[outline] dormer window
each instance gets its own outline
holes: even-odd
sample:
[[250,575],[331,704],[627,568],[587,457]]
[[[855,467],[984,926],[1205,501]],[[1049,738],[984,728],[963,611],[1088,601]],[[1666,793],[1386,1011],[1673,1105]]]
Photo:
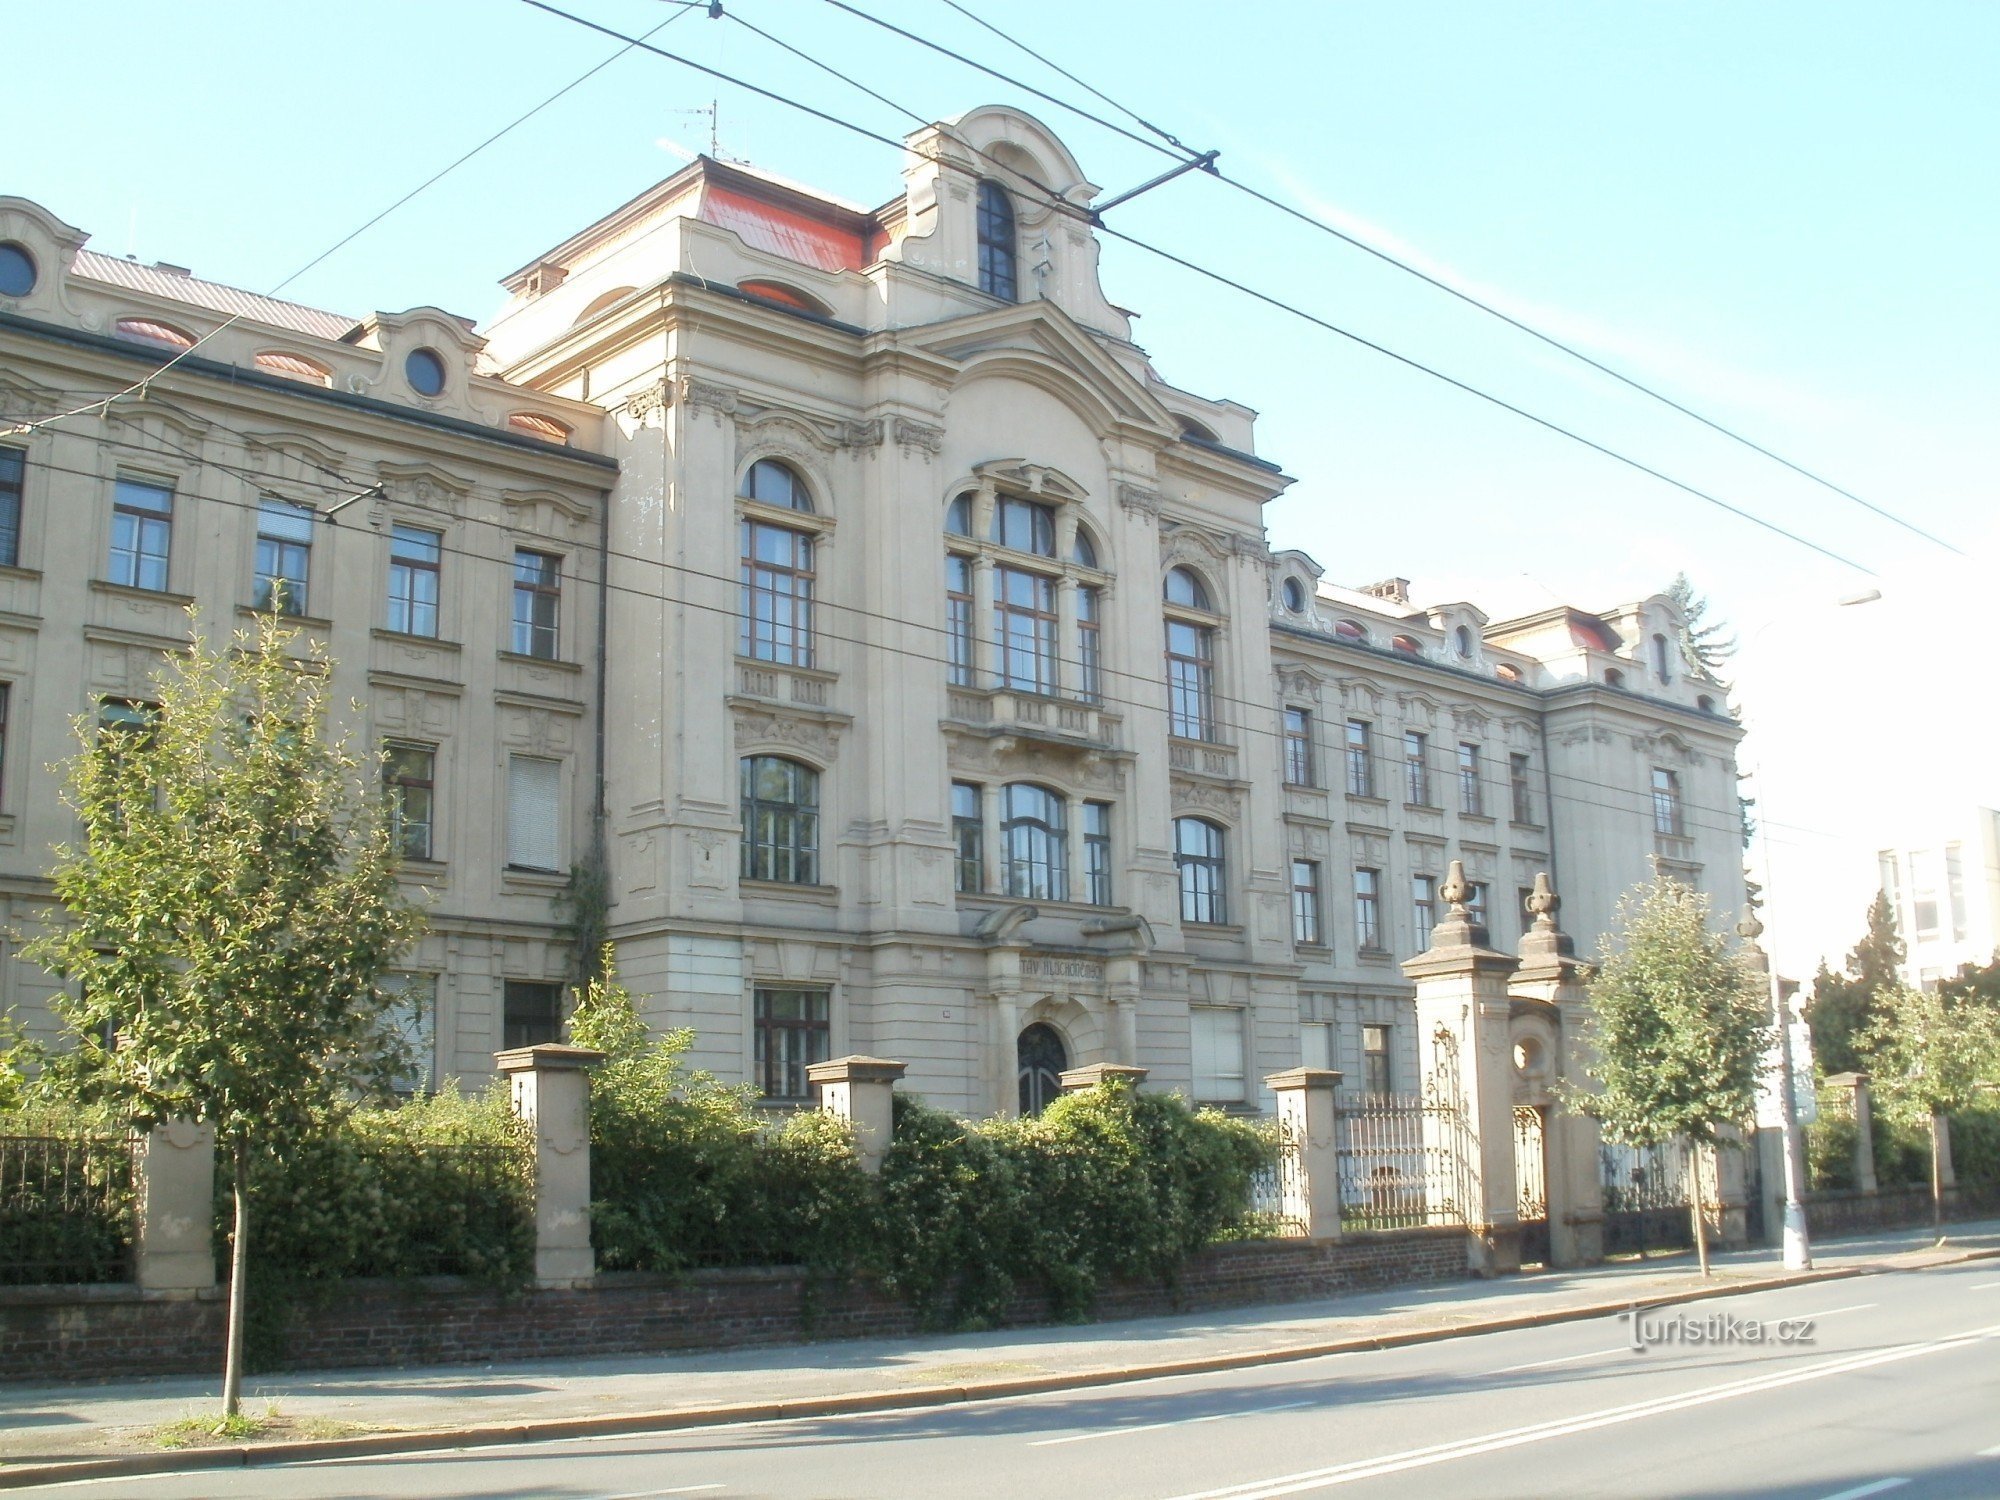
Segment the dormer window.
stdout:
[[1615,668],[1609,668],[1605,670],[1604,680],[1607,685],[1622,688],[1625,684],[1625,677],[1622,670]]
[[1654,674],[1661,684],[1671,683],[1669,640],[1664,634],[1656,633],[1651,638],[1652,659]]
[[193,336],[174,326],[152,319],[131,317],[118,319],[113,328],[117,336],[179,351],[190,349],[196,343]]
[[1287,577],[1281,585],[1281,599],[1283,606],[1287,611],[1295,614],[1302,613],[1305,608],[1305,595],[1303,587],[1297,578]]
[[1406,654],[1421,656],[1423,653],[1421,644],[1413,637],[1406,635],[1398,635],[1392,638],[1392,647],[1395,651]]
[[1335,624],[1335,634],[1342,639],[1358,642],[1367,642],[1369,633],[1360,623],[1351,619],[1342,619]]
[[998,183],[987,180],[980,183],[978,191],[977,224],[979,286],[982,291],[1008,302],[1017,301],[1017,237],[1014,213],[1009,195]]
[[1459,658],[1468,660],[1473,656],[1474,644],[1472,633],[1468,627],[1461,624],[1455,628],[1453,635],[1454,649]]

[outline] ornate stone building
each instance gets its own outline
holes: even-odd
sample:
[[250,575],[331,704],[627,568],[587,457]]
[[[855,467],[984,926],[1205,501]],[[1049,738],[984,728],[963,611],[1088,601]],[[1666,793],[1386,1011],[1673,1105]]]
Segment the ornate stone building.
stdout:
[[[317,623],[370,699],[371,733],[432,754],[434,796],[455,813],[449,894],[488,941],[460,975],[455,940],[434,938],[440,1068],[472,1076],[502,1029],[502,970],[560,971],[547,884],[514,869],[495,836],[540,784],[507,779],[513,738],[561,768],[560,868],[590,852],[592,768],[604,767],[603,839],[621,970],[656,1022],[694,1027],[697,1062],[792,1101],[813,1059],[857,1051],[906,1059],[915,1091],[967,1112],[1037,1107],[1064,1066],[1131,1061],[1202,1099],[1256,1107],[1264,1073],[1330,1060],[1359,1085],[1414,1088],[1414,1006],[1396,961],[1415,952],[1447,859],[1463,857],[1503,942],[1536,869],[1554,870],[1584,950],[1655,857],[1732,908],[1741,900],[1731,717],[1679,668],[1672,605],[1660,598],[1601,616],[1566,609],[1495,625],[1469,604],[1419,609],[1396,582],[1361,593],[1327,586],[1308,557],[1269,551],[1260,508],[1291,482],[1255,450],[1252,411],[1168,385],[1098,284],[1091,185],[1060,140],[1019,111],[989,107],[912,135],[902,195],[874,211],[703,158],[507,277],[511,300],[480,334],[431,309],[358,323],[266,304],[210,347],[213,361],[163,378],[176,403],[226,399],[246,433],[300,430],[346,478],[391,486],[334,529],[347,582]],[[0,379],[16,416],[118,381],[117,316],[144,314],[197,333],[244,294],[173,282],[188,306],[148,295],[157,275],[73,250],[74,233],[15,200],[0,227],[55,270],[23,300],[0,293]],[[400,484],[427,479],[464,512],[457,648],[434,664],[383,620]],[[137,405],[27,439],[29,460],[60,455],[72,512],[114,524],[113,440]],[[81,662],[104,537],[66,557],[34,629]],[[199,470],[240,504],[224,526],[245,579],[261,474],[251,437],[203,428],[230,470]],[[563,643],[554,660],[505,647],[536,616],[536,551],[561,559]],[[325,387],[248,380],[281,327],[284,347],[328,368]],[[61,820],[48,812],[6,869],[26,900]],[[99,686],[34,715],[39,763]],[[179,589],[234,607],[222,554]],[[21,536],[32,535],[58,475],[29,471]],[[409,383],[419,346],[451,368],[440,396]],[[338,495],[272,492],[324,511]]]

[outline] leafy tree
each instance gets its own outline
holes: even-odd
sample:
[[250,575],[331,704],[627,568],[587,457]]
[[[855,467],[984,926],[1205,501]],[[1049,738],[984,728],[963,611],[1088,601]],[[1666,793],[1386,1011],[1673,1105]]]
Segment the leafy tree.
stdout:
[[1710,601],[1696,592],[1686,574],[1680,572],[1669,587],[1667,597],[1678,607],[1682,619],[1677,641],[1680,656],[1689,675],[1727,689],[1728,685],[1719,674],[1721,666],[1735,655],[1739,644],[1725,622],[1705,620]]
[[1897,929],[1896,917],[1885,893],[1878,892],[1867,914],[1867,934],[1847,956],[1845,973],[1834,973],[1822,962],[1814,981],[1813,996],[1804,1013],[1813,1033],[1815,1059],[1825,1073],[1865,1070],[1870,1066],[1864,1039],[1878,1015],[1882,996],[1899,985],[1906,951]]
[[[1629,1144],[1651,1148],[1679,1139],[1695,1145],[1716,1145],[1722,1130],[1752,1115],[1760,1057],[1771,1032],[1766,977],[1709,927],[1706,897],[1664,877],[1629,894],[1620,903],[1615,935],[1592,986],[1588,1070],[1599,1091],[1577,1095],[1576,1105],[1600,1120],[1608,1137]],[[1708,1275],[1707,1237],[1698,1170],[1691,1157],[1691,1213],[1702,1273]]]
[[1938,988],[1940,993],[1950,999],[1963,1000],[1992,1009],[2000,1014],[2000,955],[1986,965],[1962,964],[1956,977],[1940,982]]
[[1983,1096],[2000,1088],[2000,1011],[1974,1001],[1898,984],[1884,991],[1863,1043],[1874,1062],[1873,1082],[1893,1119],[1928,1119],[1931,1142],[1931,1180],[1934,1224],[1942,1222],[1941,1142],[1948,1115],[1971,1108]]
[[68,764],[66,799],[81,818],[81,840],[57,848],[53,884],[67,920],[26,947],[26,956],[68,981],[52,1002],[74,1043],[45,1059],[51,1085],[82,1099],[107,1104],[136,1129],[177,1117],[211,1124],[230,1168],[235,1215],[224,1392],[225,1421],[239,1413],[249,1234],[247,1189],[252,1153],[303,1138],[362,1091],[387,1088],[408,1064],[387,1015],[397,998],[376,986],[379,973],[421,931],[422,916],[398,894],[393,843],[372,784],[375,763],[331,735],[327,709],[331,663],[318,649],[295,659],[297,633],[269,617],[224,648],[195,629],[192,647],[157,673],[157,707],[143,726],[116,732],[79,721],[83,752]]

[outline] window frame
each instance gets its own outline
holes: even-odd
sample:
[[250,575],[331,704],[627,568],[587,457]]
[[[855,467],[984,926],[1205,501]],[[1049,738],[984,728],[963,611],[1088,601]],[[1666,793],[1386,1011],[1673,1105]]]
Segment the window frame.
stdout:
[[1457,748],[1457,770],[1461,816],[1486,817],[1481,747],[1475,742],[1460,741]]
[[[435,861],[437,800],[436,795],[437,745],[422,742],[390,740],[383,747],[382,775],[385,794],[388,802],[391,837],[401,859],[428,862]],[[423,776],[398,773],[397,755],[421,755],[425,762]],[[420,820],[409,817],[409,793],[413,790],[422,793],[424,815]],[[413,827],[422,828],[421,853],[409,848],[408,832]]]
[[[1059,791],[1032,781],[1008,782],[1001,787],[1000,810],[1001,893],[1010,898],[1033,901],[1067,902],[1071,896],[1068,852],[1069,820],[1068,799]],[[1026,805],[1017,811],[1017,797]]]
[[1533,815],[1532,764],[1530,755],[1525,752],[1512,752],[1509,759],[1511,807],[1513,823],[1525,827],[1536,827]]
[[[535,874],[560,874],[565,841],[563,762],[560,757],[511,752],[505,756],[506,807],[503,831],[503,853],[506,870]],[[552,767],[551,807],[552,825],[550,844],[551,862],[545,865],[516,859],[517,843],[527,843],[524,825],[517,820],[525,816],[517,796],[515,767],[517,763]]]
[[[1198,1104],[1228,1106],[1248,1103],[1250,1047],[1244,1008],[1234,1006],[1190,1005],[1190,1090]],[[1235,1066],[1233,1071],[1221,1066],[1232,1059],[1224,1057],[1215,1045],[1219,1038],[1228,1039]],[[1216,1082],[1234,1081],[1232,1089],[1204,1089],[1204,1072]],[[1204,1059],[1210,1064],[1204,1070]]]
[[1347,795],[1377,800],[1373,742],[1373,722],[1365,719],[1349,718],[1345,721],[1344,746]]
[[1439,880],[1435,875],[1416,873],[1411,876],[1411,896],[1413,919],[1417,943],[1415,952],[1422,953],[1430,948],[1438,920]]
[[[549,661],[560,660],[563,555],[520,546],[515,547],[512,591],[511,648],[514,655]],[[523,571],[531,561],[536,570],[530,574]]]
[[1361,1028],[1362,1092],[1368,1095],[1382,1096],[1393,1092],[1392,1045],[1392,1027],[1385,1023],[1363,1023]]
[[1354,914],[1358,952],[1376,954],[1386,951],[1382,941],[1381,906],[1381,871],[1378,867],[1356,866],[1353,880]]
[[1322,899],[1321,861],[1295,858],[1291,862],[1291,895],[1293,938],[1294,945],[1301,947],[1325,947]]
[[1282,708],[1281,721],[1283,745],[1283,779],[1288,786],[1312,789],[1318,787],[1314,734],[1314,715],[1310,709],[1288,704]]
[[[389,539],[389,561],[386,590],[387,610],[385,628],[391,632],[426,639],[440,639],[441,616],[441,577],[444,532],[401,522],[392,522]],[[428,546],[433,555],[428,557],[397,553],[399,543],[415,547]],[[421,598],[423,578],[429,578],[430,598]],[[422,611],[428,611],[430,629],[420,629]],[[398,623],[399,606],[402,612],[402,622]],[[428,537],[428,543],[415,540]]]
[[[972,557],[964,553],[948,549],[946,553],[946,596],[947,680],[951,686],[974,686],[977,675],[977,643],[975,627],[975,563]],[[955,576],[961,569],[963,577]]]
[[[1173,737],[1205,743],[1220,743],[1219,725],[1216,713],[1216,648],[1220,619],[1213,607],[1213,595],[1199,575],[1182,564],[1167,571],[1162,585],[1167,693],[1168,731]],[[1174,581],[1182,577],[1191,584],[1192,602],[1174,599]]]
[[1423,731],[1405,730],[1403,738],[1405,793],[1407,804],[1412,807],[1435,808],[1436,804],[1432,800],[1431,770],[1429,760],[1429,735]]
[[[832,990],[829,986],[774,984],[752,986],[752,1077],[762,1102],[773,1104],[808,1104],[816,1090],[806,1073],[814,1063],[826,1061],[831,1055]],[[781,1018],[770,1013],[780,997],[802,1002],[801,1009],[815,1014]],[[783,1089],[795,1080],[799,1087],[795,1093]],[[795,1050],[792,1041],[803,1037],[803,1044]],[[784,1047],[773,1045],[783,1038]]]
[[[740,868],[741,879],[763,883],[814,886],[820,884],[820,839],[822,831],[821,770],[803,761],[776,754],[760,753],[739,757],[739,811],[742,821]],[[766,762],[787,768],[792,781],[790,802],[765,797],[756,789],[757,767]],[[760,837],[759,828],[768,828],[773,836]]]
[[1671,767],[1652,767],[1651,779],[1653,830],[1657,837],[1686,838],[1682,794],[1677,773]]
[[1084,800],[1081,804],[1082,878],[1084,903],[1096,906],[1114,905],[1114,883],[1111,803],[1099,800]]
[[[564,1022],[562,984],[552,981],[503,979],[502,999],[503,1051],[560,1041]],[[529,999],[529,992],[538,992],[537,998],[546,1002],[546,1009],[535,1015],[528,1015],[526,1005],[517,1006],[516,1001]],[[522,1031],[531,1026],[547,1030],[548,1036],[531,1039],[522,1036]]]
[[[993,568],[994,620],[999,685],[1006,690],[1046,696],[1057,695],[1060,685],[1060,591],[1056,577],[1040,571],[997,562]],[[1010,580],[1023,580],[1033,593],[1031,603],[1018,603],[1009,597]],[[1027,661],[1031,670],[1025,677],[1015,675],[1017,658]]]
[[0,443],[0,567],[20,567],[20,547],[29,462],[27,449],[20,445]]
[[[106,566],[107,581],[120,586],[158,593],[170,592],[176,488],[171,482],[120,473],[114,476],[111,537]],[[164,497],[164,505],[158,508],[134,503],[127,492],[150,492]],[[145,583],[148,562],[157,564],[159,583]],[[129,543],[120,547],[120,531],[129,530]],[[121,577],[118,562],[121,555],[129,559]],[[157,539],[157,551],[147,542]]]
[[[308,614],[314,529],[319,519],[312,506],[264,493],[258,503],[253,572],[252,608],[294,617]],[[304,539],[266,528],[277,522],[303,522]],[[277,586],[281,579],[287,586],[281,598]]]
[[[1183,925],[1228,926],[1227,877],[1227,831],[1218,822],[1194,815],[1183,815],[1173,819],[1173,843],[1180,898],[1180,918]],[[1198,828],[1211,836],[1206,847],[1197,851],[1184,848],[1183,830]]]
[[[987,890],[984,814],[984,787],[978,783],[952,781],[950,794],[951,802],[950,814],[954,845],[954,891],[963,894],[981,894]],[[969,797],[970,811],[964,810],[962,804]]]
[[975,226],[978,286],[982,292],[1008,303],[1019,302],[1019,230],[1011,194],[1000,183],[989,178],[980,180],[975,196]]

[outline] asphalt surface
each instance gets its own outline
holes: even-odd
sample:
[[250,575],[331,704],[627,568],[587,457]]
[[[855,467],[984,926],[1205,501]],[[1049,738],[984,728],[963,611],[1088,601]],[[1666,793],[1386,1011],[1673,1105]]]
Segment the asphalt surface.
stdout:
[[985,1500],[1087,1493],[1095,1500],[1249,1500],[1333,1492],[1360,1496],[1683,1497],[1764,1496],[1793,1500],[2000,1496],[2000,1262],[1988,1261],[1756,1292],[1643,1316],[1646,1332],[1680,1336],[1635,1352],[1629,1317],[1612,1317],[1236,1371],[954,1407],[589,1440],[49,1486],[91,1497],[541,1497],[644,1500],[675,1495],[802,1500]]

